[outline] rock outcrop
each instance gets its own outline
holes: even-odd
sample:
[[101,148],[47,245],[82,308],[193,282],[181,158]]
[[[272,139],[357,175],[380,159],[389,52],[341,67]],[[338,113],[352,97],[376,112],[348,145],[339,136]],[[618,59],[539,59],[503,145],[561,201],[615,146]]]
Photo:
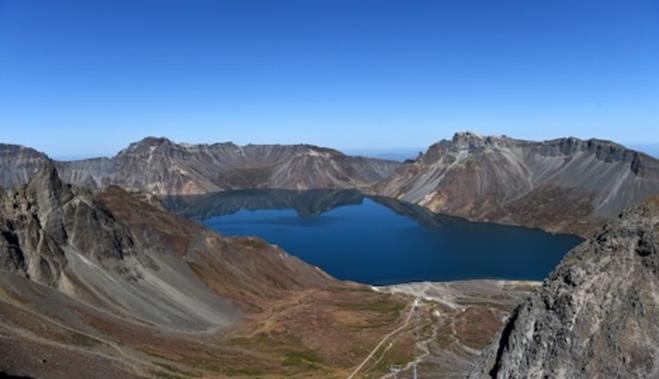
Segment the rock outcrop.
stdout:
[[[274,295],[273,288],[290,289],[323,285],[332,281],[327,275],[295,258],[260,241],[224,238],[186,219],[169,214],[116,187],[110,187],[97,194],[60,181],[54,162],[48,161],[24,186],[0,193],[0,271],[9,272],[59,291],[75,299],[92,304],[111,313],[150,324],[184,330],[200,330],[226,326],[236,319],[239,312],[257,306],[262,296]],[[206,281],[212,267],[215,285],[222,283],[222,291],[212,290]],[[240,296],[248,289],[257,296]]]
[[466,132],[455,134],[452,140],[443,140],[429,147],[426,153],[398,169],[395,174],[372,187],[370,192],[423,205],[433,211],[480,221],[490,221],[536,227],[551,231],[588,235],[595,231],[608,219],[626,207],[640,203],[648,196],[659,193],[659,161],[647,155],[627,149],[612,142],[594,139],[584,140],[565,138],[541,142],[524,141],[505,137],[484,137]]
[[[232,143],[200,144],[177,144],[165,138],[149,137],[131,144],[112,158],[98,158],[56,163],[63,181],[88,188],[102,188],[113,184],[128,189],[163,195],[179,195],[202,194],[230,189],[253,188],[301,189],[334,188],[361,188],[388,177],[401,164],[395,161],[349,156],[335,150],[309,145],[253,145],[239,146]],[[25,183],[47,158],[44,154],[31,149],[13,145],[0,145],[0,185],[7,187]]]
[[659,376],[659,198],[655,197],[635,209],[627,210],[618,218],[614,219],[591,241],[585,242],[570,252],[541,288],[537,290],[512,313],[498,340],[487,349],[470,375],[473,378],[489,377],[498,378],[595,378],[646,378]]

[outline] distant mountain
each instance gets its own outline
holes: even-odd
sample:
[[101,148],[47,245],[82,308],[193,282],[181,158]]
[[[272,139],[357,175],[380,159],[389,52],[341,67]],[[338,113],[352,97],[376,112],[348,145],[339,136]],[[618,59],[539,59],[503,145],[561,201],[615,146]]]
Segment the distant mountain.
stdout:
[[[296,190],[317,189],[355,189],[374,195],[394,198],[418,204],[434,212],[476,220],[536,227],[551,231],[588,235],[627,206],[638,204],[649,195],[659,193],[659,160],[608,141],[567,138],[538,142],[520,140],[507,137],[482,137],[466,131],[434,144],[423,154],[404,163],[379,159],[349,156],[335,150],[308,145],[253,145],[239,146],[232,143],[202,144],[178,144],[167,139],[150,137],[132,144],[112,158],[99,158],[55,163],[63,181],[87,188],[104,188],[111,185],[158,195],[200,195],[229,190],[260,188]],[[0,145],[0,185],[8,187],[25,183],[47,158],[45,154],[32,149],[13,145]]]
[[645,154],[630,150],[612,142],[593,139],[584,141],[572,137],[540,142],[525,141],[504,137],[482,137],[472,133],[456,133],[451,140],[443,140],[429,147],[425,154],[399,168],[395,174],[370,188],[370,192],[423,205],[433,211],[472,219],[523,225],[559,232],[588,234],[629,205],[638,204],[649,195],[659,193],[659,161]]
[[593,240],[585,242],[573,250],[550,276],[542,287],[538,289],[512,313],[499,338],[485,352],[471,374],[471,378],[536,378],[645,378],[658,377],[659,366],[659,196],[636,208],[626,211],[618,218],[614,218]]
[[31,148],[9,144],[0,144],[0,186],[8,188],[27,183],[30,178],[44,163],[48,158],[45,154]]
[[[383,179],[392,173],[401,163],[381,159],[347,156],[336,150],[309,145],[253,145],[239,146],[232,143],[202,144],[178,144],[164,138],[149,137],[132,144],[112,158],[99,158],[56,163],[63,181],[87,187],[98,188],[116,184],[127,189],[143,191],[161,195],[202,194],[229,189],[248,188],[312,189],[317,188],[361,188]],[[0,145],[0,185],[8,187],[24,183],[38,168],[47,156],[31,149],[13,145]]]

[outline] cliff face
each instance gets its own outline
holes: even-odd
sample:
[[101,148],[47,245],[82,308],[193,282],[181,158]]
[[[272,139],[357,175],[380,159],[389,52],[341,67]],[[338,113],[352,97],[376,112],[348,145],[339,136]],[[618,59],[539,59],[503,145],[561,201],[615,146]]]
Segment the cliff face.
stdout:
[[25,184],[30,178],[43,164],[47,157],[46,155],[36,150],[18,145],[4,144],[0,144],[0,186],[7,188]]
[[116,173],[110,180],[115,184],[160,194],[200,194],[229,189],[252,188],[302,189],[321,188],[346,188],[361,187],[382,179],[392,173],[399,163],[390,161],[347,156],[335,150],[308,145],[254,145],[238,146],[231,143],[208,145],[173,144],[170,140],[149,138],[132,145],[118,154],[115,160],[117,166]]
[[638,204],[648,196],[659,192],[659,161],[611,142],[592,139],[587,141],[569,138],[540,142],[518,140],[506,137],[483,137],[467,132],[456,134],[452,140],[443,140],[433,145],[415,161],[399,168],[395,174],[372,187],[371,192],[420,204],[433,211],[478,220],[484,220],[542,228],[550,231],[589,234],[627,206]]
[[[62,182],[58,176],[54,163],[48,161],[25,186],[0,192],[0,269],[57,290],[75,299],[93,304],[115,315],[175,329],[194,330],[226,326],[236,319],[238,312],[252,309],[269,296],[277,296],[276,289],[293,289],[318,286],[333,282],[327,275],[260,241],[224,238],[189,221],[169,214],[144,202],[116,187],[111,187],[96,195],[88,191]],[[258,295],[244,296],[246,290]]]
[[513,312],[498,340],[488,348],[471,374],[471,378],[490,377],[504,378],[575,377],[633,377],[646,378],[659,376],[659,198],[655,197],[637,208],[626,211],[618,218],[611,221],[592,241],[586,242],[573,250],[550,276],[543,286]]
[[59,286],[64,279],[63,274],[67,264],[66,249],[85,251],[88,257],[101,261],[117,259],[133,255],[134,245],[128,234],[94,198],[89,192],[72,187],[61,182],[52,162],[46,161],[44,167],[34,175],[26,185],[4,193],[0,198],[0,216],[2,232],[0,244],[8,248],[11,253],[3,256],[4,260],[0,268],[21,272],[32,280],[50,286]]
[[[324,188],[355,188],[367,186],[388,176],[399,166],[400,162],[348,156],[335,150],[308,145],[253,145],[239,146],[232,143],[204,144],[178,144],[164,138],[149,137],[130,145],[112,158],[99,158],[56,163],[63,181],[88,188],[100,188],[111,185],[163,195],[202,194],[229,189],[252,188],[303,189]],[[8,187],[25,183],[47,158],[44,154],[15,145],[1,145],[0,150],[0,185]]]

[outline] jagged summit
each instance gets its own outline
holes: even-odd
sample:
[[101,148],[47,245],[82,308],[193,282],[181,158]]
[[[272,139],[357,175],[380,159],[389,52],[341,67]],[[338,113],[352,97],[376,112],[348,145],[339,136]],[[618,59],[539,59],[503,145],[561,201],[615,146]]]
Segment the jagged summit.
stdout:
[[117,155],[127,154],[134,153],[140,151],[147,151],[149,154],[160,147],[171,148],[178,146],[175,142],[165,137],[155,137],[149,136],[137,141],[131,143],[124,149],[120,151]]
[[182,143],[176,142],[166,137],[148,136],[140,140],[130,143],[128,147],[121,151],[132,151],[141,149],[156,148],[160,147],[177,148],[183,149],[192,148],[220,146],[238,146],[229,141],[225,142],[217,142],[209,144],[199,144],[180,142]]
[[490,135],[484,136],[474,132],[468,131],[455,133],[450,140],[444,139],[431,146],[441,146],[459,148],[491,146],[489,147],[502,147],[520,145],[536,145],[550,147],[558,147],[563,154],[570,154],[581,150],[598,151],[602,154],[609,153],[613,155],[621,155],[631,156],[635,154],[642,155],[646,155],[637,151],[628,148],[612,141],[594,138],[585,139],[581,139],[574,137],[568,137],[558,138],[536,142],[513,138],[506,135]]
[[230,141],[209,143],[196,143],[176,142],[166,137],[148,136],[140,140],[130,143],[128,147],[123,150],[130,151],[147,148],[157,148],[162,146],[170,148],[191,149],[198,149],[218,147],[234,147],[240,149],[260,149],[264,148],[275,149],[285,149],[308,150],[321,151],[330,152],[343,155],[340,151],[330,148],[305,143],[285,144],[273,143],[275,144],[255,144],[251,143],[241,146]]
[[28,187],[42,187],[45,191],[52,192],[58,191],[64,186],[60,178],[54,161],[50,159],[46,159],[39,170],[32,176],[28,182]]
[[25,187],[25,192],[28,197],[35,200],[40,207],[53,208],[70,200],[73,196],[73,192],[69,185],[62,182],[60,178],[54,161],[47,159],[42,166],[29,181]]
[[474,132],[467,131],[455,133],[454,135],[450,140],[444,139],[435,144],[451,149],[458,150],[482,151],[484,149],[495,148],[501,148],[515,144],[529,142],[504,135],[481,135]]
[[0,219],[5,220],[4,225],[0,226],[5,243],[15,246],[15,253],[12,257],[13,264],[6,262],[6,266],[1,268],[18,271],[36,282],[54,287],[62,287],[71,258],[66,249],[97,259],[103,259],[126,255],[131,248],[130,239],[123,236],[118,225],[114,225],[107,213],[94,199],[91,193],[64,183],[60,179],[54,162],[46,159],[42,166],[26,185],[10,189],[10,195],[5,197],[0,207]]
[[455,143],[459,143],[461,141],[481,141],[486,139],[497,138],[493,136],[486,136],[484,137],[477,133],[469,131],[465,131],[461,132],[455,132],[451,140]]
[[172,145],[175,143],[169,139],[165,137],[164,137],[147,136],[141,140],[133,143],[131,145],[135,144],[136,145],[158,145],[167,144]]

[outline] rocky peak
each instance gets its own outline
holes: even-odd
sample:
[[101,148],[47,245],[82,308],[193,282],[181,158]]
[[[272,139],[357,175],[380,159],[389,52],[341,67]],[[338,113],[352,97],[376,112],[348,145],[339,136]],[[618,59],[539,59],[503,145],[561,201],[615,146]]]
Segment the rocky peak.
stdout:
[[58,189],[62,187],[62,183],[59,177],[55,164],[52,160],[48,159],[44,163],[41,167],[30,180],[28,183],[29,186],[41,186],[43,185],[53,189]]
[[465,131],[461,132],[456,132],[453,136],[452,140],[454,143],[458,143],[462,141],[482,141],[484,138],[480,135],[477,133],[469,131]]
[[136,143],[143,146],[153,146],[168,145],[172,145],[175,143],[173,142],[167,138],[163,137],[158,137],[148,136],[150,137],[146,137]]
[[496,149],[511,141],[517,141],[505,136],[482,136],[473,132],[466,131],[466,132],[457,132],[450,141],[446,141],[445,144],[449,146],[451,150],[467,150],[470,152],[478,152],[487,149]]
[[483,137],[478,134],[471,132],[467,131],[465,132],[461,132],[455,133],[451,141],[453,146],[454,147],[460,149],[470,149],[483,147],[483,145],[487,143],[487,139]]
[[55,164],[52,160],[48,159],[29,181],[26,186],[25,192],[28,197],[35,200],[40,207],[50,208],[67,201],[73,196],[70,186],[62,182],[58,174]]
[[487,349],[472,373],[472,378],[491,377],[504,378],[517,377],[656,377],[659,370],[659,300],[656,293],[659,288],[659,197],[654,197],[637,207],[623,212],[619,218],[613,219],[592,241],[586,241],[570,252],[542,286],[513,312],[499,339]]
[[[474,153],[482,152],[487,149],[493,149],[498,147],[503,141],[509,139],[504,136],[482,136],[476,133],[468,131],[455,133],[450,140],[444,139],[430,146],[424,154],[416,160],[426,164],[431,164],[442,158],[446,158],[446,153],[456,154],[461,152]],[[455,157],[448,157],[451,162]]]
[[0,197],[0,219],[7,221],[0,224],[0,250],[5,246],[11,246],[13,252],[10,261],[0,259],[0,269],[18,270],[33,280],[54,287],[59,286],[63,271],[68,264],[65,250],[72,249],[86,257],[102,262],[119,260],[133,251],[132,238],[95,197],[91,192],[62,182],[53,161],[47,159],[42,166],[24,186],[13,188],[7,197]]
[[119,152],[118,156],[123,156],[135,154],[152,154],[155,150],[163,148],[173,148],[177,146],[175,143],[168,139],[163,137],[147,137],[139,141],[131,143],[127,148]]
[[337,150],[306,144],[302,144],[300,145],[296,145],[297,149],[304,155],[314,157],[329,158],[333,156],[337,157],[345,155]]
[[536,153],[546,156],[556,156],[560,155],[569,156],[581,152],[593,154],[600,160],[607,162],[616,162],[621,161],[633,163],[632,169],[636,172],[648,161],[646,155],[629,149],[622,145],[606,140],[592,138],[587,140],[571,137],[561,138],[539,142],[528,141],[513,139],[504,135],[500,136],[482,136],[474,132],[466,131],[455,133],[451,140],[443,140],[431,146],[429,150],[434,150],[430,156],[434,159],[443,156],[442,152],[452,152],[467,151],[471,153],[476,153],[491,149],[499,149],[503,147],[512,146],[531,149]]
[[228,152],[226,151],[240,152],[241,148],[237,145],[230,141],[225,142],[219,142],[208,144],[182,143],[175,144],[189,152],[193,153],[204,152]]

